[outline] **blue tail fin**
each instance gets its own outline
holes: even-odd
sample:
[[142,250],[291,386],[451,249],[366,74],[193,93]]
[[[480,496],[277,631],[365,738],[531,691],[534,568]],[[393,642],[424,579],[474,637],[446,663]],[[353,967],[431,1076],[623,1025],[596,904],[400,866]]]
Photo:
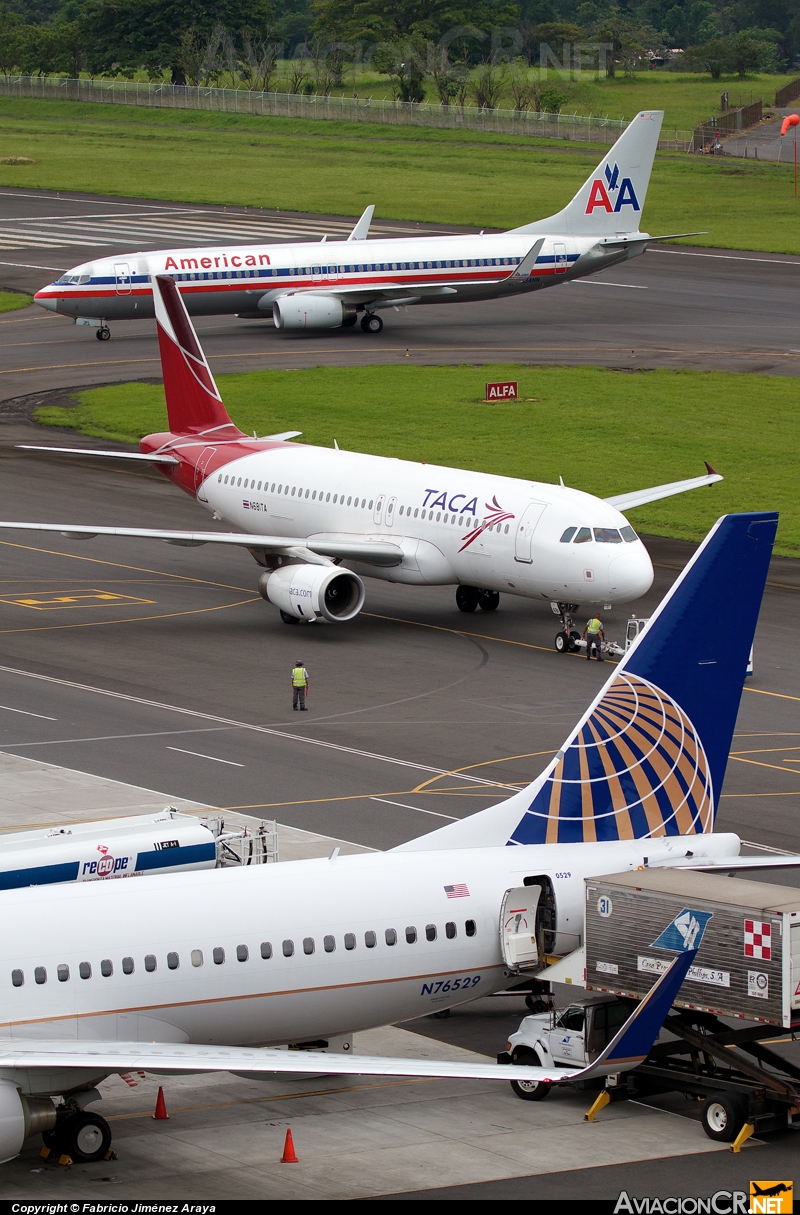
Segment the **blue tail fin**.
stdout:
[[726,515],[716,524],[545,772],[523,791],[503,803],[402,846],[403,850],[437,848],[607,841],[703,833],[712,831],[777,526],[776,512]]

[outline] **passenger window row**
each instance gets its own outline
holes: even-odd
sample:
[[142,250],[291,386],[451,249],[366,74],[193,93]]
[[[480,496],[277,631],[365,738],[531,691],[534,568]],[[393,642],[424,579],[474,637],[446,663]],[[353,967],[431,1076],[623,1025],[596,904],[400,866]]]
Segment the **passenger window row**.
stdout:
[[573,543],[578,544],[592,541],[594,533],[594,540],[599,543],[610,543],[617,544],[623,542],[630,543],[638,539],[637,534],[630,525],[618,530],[613,528],[596,528],[592,529],[588,527],[571,527],[566,529],[560,538],[561,543]]
[[[218,945],[211,950],[212,964],[223,965],[226,961],[226,949]],[[235,947],[235,958],[240,964],[250,959],[250,949],[245,943]],[[84,980],[92,978],[93,968],[91,962],[83,961],[78,964],[78,976]],[[115,973],[112,959],[102,959],[99,966],[101,977],[111,977]],[[68,982],[71,976],[69,964],[59,964],[55,970],[58,982]],[[200,949],[192,949],[190,955],[191,965],[196,968],[204,966],[204,952]],[[174,970],[180,969],[180,955],[171,950],[166,956],[167,969]],[[378,935],[373,929],[364,932],[364,944],[367,949],[375,948],[378,942]],[[123,975],[135,974],[135,963],[133,957],[127,956],[122,959],[121,968]],[[10,973],[13,987],[22,987],[25,981],[24,970],[16,968]],[[46,968],[38,965],[34,970],[34,982],[38,985],[46,984],[48,976]],[[296,953],[294,940],[287,939],[282,942],[281,950],[284,957],[292,957]],[[156,955],[146,954],[143,961],[144,970],[149,973],[157,971]],[[396,928],[385,929],[384,939],[387,946],[395,946],[399,940]],[[314,937],[306,937],[301,944],[304,955],[314,955],[316,948]],[[326,934],[323,938],[323,952],[332,953],[336,951],[336,937]],[[273,957],[272,943],[265,941],[260,944],[259,953],[263,961]],[[343,938],[344,950],[351,951],[357,948],[356,934],[346,933]],[[404,931],[405,943],[414,944],[418,938],[416,926],[407,926]],[[438,935],[436,924],[427,924],[425,930],[425,940],[435,942]],[[448,921],[445,925],[445,937],[449,940],[457,938],[457,924]],[[470,938],[478,934],[475,920],[466,920],[464,926],[465,935]]]
[[[413,517],[431,521],[442,522],[454,525],[458,522],[458,526],[473,529],[479,526],[479,519],[445,512],[414,508]],[[276,483],[269,484],[260,480],[256,482],[255,478],[237,478],[219,473],[217,479],[218,483],[235,485],[236,488],[250,489],[260,492],[275,494],[276,490]],[[324,491],[321,491],[292,487],[278,483],[277,490],[279,495],[323,501]],[[345,502],[345,495],[332,494],[328,493],[325,497],[325,503],[353,506],[357,508],[373,510],[374,500],[361,499],[360,504],[358,497],[348,496]],[[485,530],[509,533],[509,524],[496,523],[488,526]],[[398,514],[411,517],[413,508],[400,505]],[[585,539],[591,539],[590,529],[581,529],[588,533]],[[611,529],[595,529],[598,531]],[[563,536],[561,542],[566,542]]]

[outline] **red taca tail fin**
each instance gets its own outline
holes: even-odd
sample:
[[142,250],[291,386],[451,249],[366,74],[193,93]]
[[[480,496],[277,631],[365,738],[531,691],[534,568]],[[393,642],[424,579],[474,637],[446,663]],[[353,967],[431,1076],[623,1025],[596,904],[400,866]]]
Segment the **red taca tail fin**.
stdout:
[[170,276],[156,276],[153,294],[170,432],[174,434],[204,433],[225,427],[230,428],[231,434],[241,434],[230,420],[176,284]]

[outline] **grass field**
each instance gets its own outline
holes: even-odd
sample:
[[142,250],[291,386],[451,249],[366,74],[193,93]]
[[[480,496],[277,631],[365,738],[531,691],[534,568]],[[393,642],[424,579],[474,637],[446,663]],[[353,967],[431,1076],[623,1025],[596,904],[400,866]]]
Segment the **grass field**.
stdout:
[[[626,373],[594,368],[552,368],[506,365],[435,368],[406,366],[257,372],[219,377],[220,389],[235,421],[244,431],[265,434],[301,428],[304,442],[366,452],[554,482],[562,475],[567,485],[604,496],[702,474],[704,458],[726,476],[722,484],[631,511],[631,521],[644,532],[699,540],[719,515],[732,510],[780,509],[779,552],[800,556],[800,506],[797,495],[800,443],[796,382],[787,378],[716,373],[659,371]],[[168,428],[162,387],[134,383],[86,391],[74,408],[41,408],[36,419],[46,425],[72,427],[97,438],[136,441],[143,434]],[[482,404],[486,380],[519,379],[521,400],[496,406]]]
[[[602,154],[585,146],[470,133],[171,111],[157,111],[56,102],[17,101],[0,98],[0,136],[6,156],[28,156],[34,165],[0,165],[0,185],[352,215],[375,202],[378,217],[493,227],[511,227],[555,212],[569,200]],[[800,254],[800,202],[792,197],[791,167],[677,155],[660,155],[655,165],[643,223],[652,234],[701,229],[708,231],[694,243]]]
[[32,297],[27,294],[19,292],[14,292],[0,291],[0,313],[8,312],[27,307],[32,301]]

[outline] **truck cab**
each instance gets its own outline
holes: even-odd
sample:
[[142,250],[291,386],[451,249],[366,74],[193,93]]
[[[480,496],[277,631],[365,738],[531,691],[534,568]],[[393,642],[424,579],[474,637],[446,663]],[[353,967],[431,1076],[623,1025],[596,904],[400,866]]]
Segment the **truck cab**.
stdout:
[[[629,1017],[638,1002],[613,995],[587,993],[560,1010],[526,1016],[516,1032],[511,1035],[505,1052],[498,1055],[498,1063],[525,1064],[539,1066],[554,1065],[581,1068],[593,1062]],[[551,1084],[539,1082],[519,1082],[511,1080],[511,1085],[516,1095],[525,1100],[540,1100],[548,1094]]]

